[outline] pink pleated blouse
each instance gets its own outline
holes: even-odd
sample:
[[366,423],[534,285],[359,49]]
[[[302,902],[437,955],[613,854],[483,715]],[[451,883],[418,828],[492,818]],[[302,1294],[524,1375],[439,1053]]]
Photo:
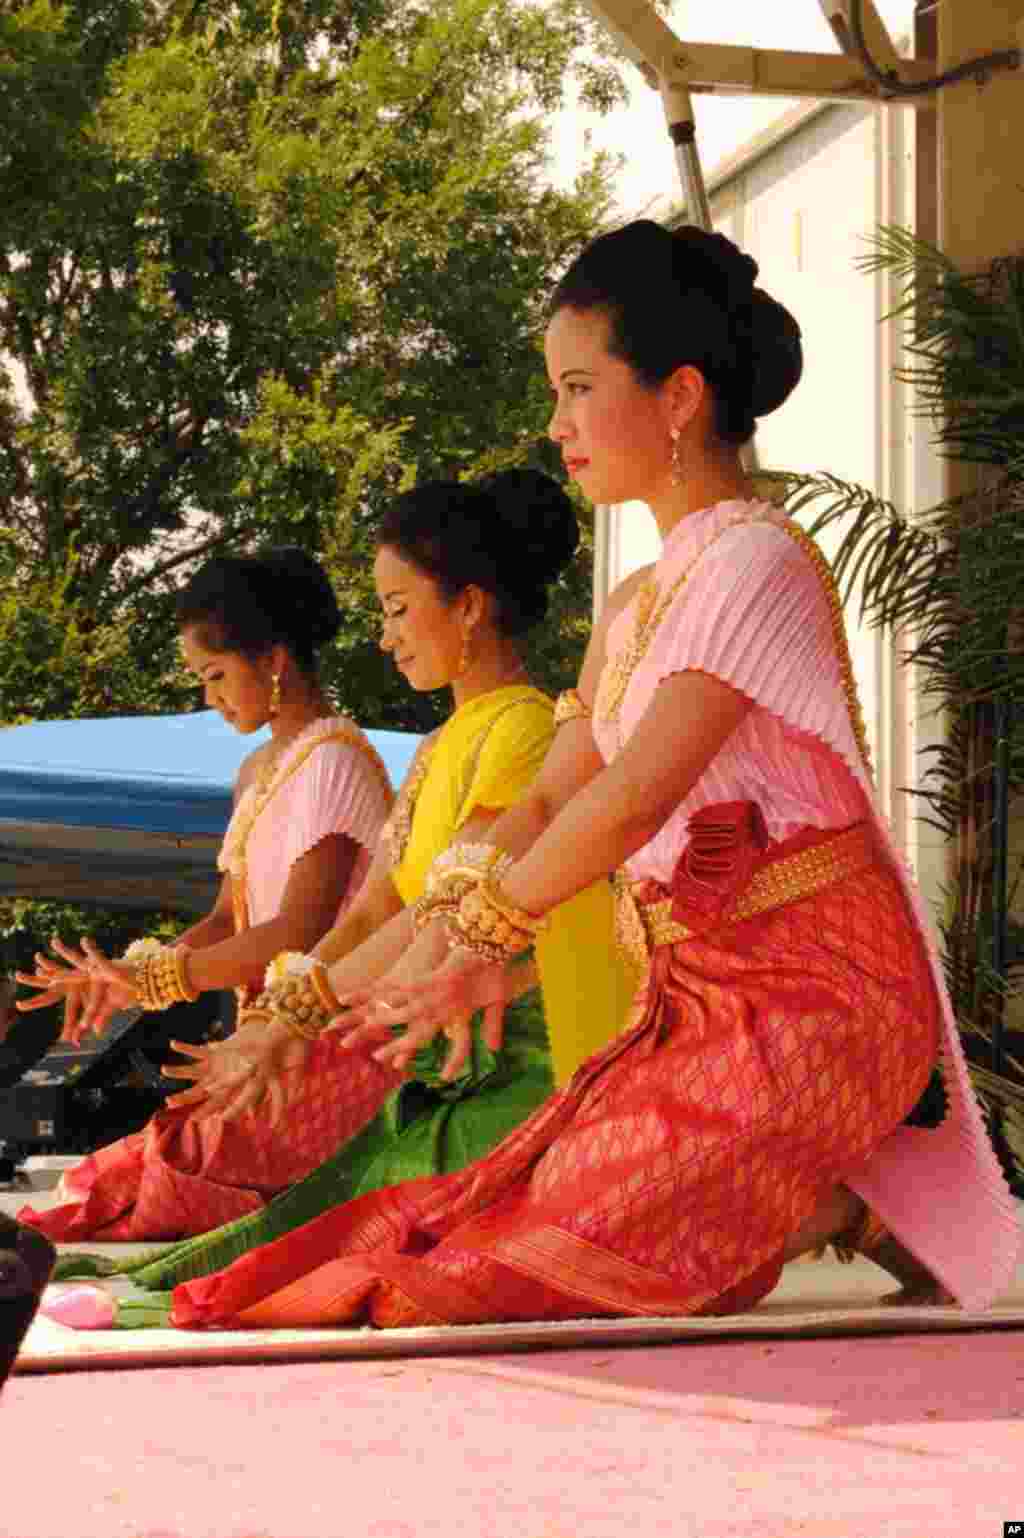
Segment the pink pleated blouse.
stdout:
[[[687,517],[669,536],[653,577],[664,596],[681,576],[689,572],[632,675],[615,723],[594,716],[595,738],[605,760],[612,759],[640,721],[661,680],[693,668],[714,675],[747,695],[755,705],[660,832],[626,863],[630,876],[668,882],[685,842],[687,821],[702,806],[747,799],[758,803],[772,839],[781,839],[803,827],[842,828],[866,815],[864,789],[855,776],[860,756],[848,719],[826,595],[808,556],[778,525],[779,514],[768,505],[729,502]],[[630,644],[636,626],[636,598],[610,625],[606,650],[610,659]]]
[[250,785],[239,799],[224,839],[217,865],[235,876],[244,875],[250,925],[257,925],[278,915],[293,864],[328,836],[344,833],[361,847],[342,906],[346,907],[362,883],[393,798],[385,766],[362,732],[344,718],[321,718],[304,730],[289,747],[274,775],[278,785],[251,826],[243,853],[234,849],[239,831],[248,822],[255,785]]
[[841,828],[868,817],[901,885],[930,964],[942,1012],[941,1064],[949,1100],[948,1114],[937,1129],[899,1126],[861,1170],[848,1172],[847,1183],[876,1210],[888,1226],[968,1308],[985,1308],[1009,1286],[1022,1251],[1017,1211],[986,1134],[950,1006],[929,916],[878,809],[851,718],[827,592],[809,553],[791,533],[785,513],[767,504],[728,501],[690,515],[669,535],[652,576],[663,598],[684,577],[635,666],[616,713],[601,710],[622,655],[635,648],[640,591],[608,627],[607,660],[592,714],[595,740],[605,762],[613,760],[642,718],[662,680],[688,670],[705,671],[748,696],[754,706],[659,832],[626,862],[630,877],[667,883],[686,843],[688,819],[700,808],[723,801],[756,801],[773,838],[780,839],[802,827]]

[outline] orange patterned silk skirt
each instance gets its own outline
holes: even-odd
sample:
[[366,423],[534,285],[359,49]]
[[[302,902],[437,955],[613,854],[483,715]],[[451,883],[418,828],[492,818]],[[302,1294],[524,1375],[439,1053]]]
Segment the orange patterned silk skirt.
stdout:
[[287,1114],[273,1127],[263,1106],[226,1123],[220,1116],[199,1118],[187,1109],[157,1111],[143,1129],[97,1150],[62,1176],[63,1202],[44,1212],[23,1208],[18,1218],[63,1243],[94,1239],[102,1242],[177,1239],[205,1234],[218,1226],[261,1209],[276,1194],[306,1177],[371,1120],[399,1080],[366,1055],[343,1052],[334,1037],[315,1044],[302,1068],[287,1074]]
[[722,1314],[749,1309],[776,1284],[786,1241],[837,1183],[856,1172],[913,1107],[927,1082],[938,1051],[939,1005],[924,948],[899,885],[865,823],[839,834],[809,830],[773,845],[749,802],[698,812],[670,889],[650,883],[636,891],[632,919],[652,914],[650,963],[628,1028],[489,1155],[458,1173],[396,1185],[355,1199],[239,1259],[224,1271],[176,1287],[171,1322],[184,1328],[371,1324],[383,1327],[615,1316]]

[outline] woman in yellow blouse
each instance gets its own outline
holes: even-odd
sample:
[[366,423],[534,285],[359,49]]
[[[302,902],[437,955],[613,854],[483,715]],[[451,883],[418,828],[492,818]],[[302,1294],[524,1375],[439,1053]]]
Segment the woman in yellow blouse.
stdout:
[[[423,692],[452,684],[455,708],[449,720],[422,744],[393,810],[359,900],[316,948],[335,994],[367,986],[389,971],[415,939],[415,906],[432,862],[452,843],[486,839],[488,826],[526,791],[545,757],[555,729],[552,701],[528,682],[517,639],[547,613],[547,588],[572,555],[578,536],[572,505],[555,482],[533,471],[508,471],[482,484],[427,483],[397,500],[379,527],[374,575],[383,617],[382,643],[412,687]],[[339,1202],[401,1180],[459,1169],[494,1146],[623,1026],[634,983],[614,946],[611,887],[601,881],[557,910],[532,962],[510,965],[487,1013],[504,1017],[503,1045],[492,1052],[479,1022],[470,1062],[454,1080],[443,1077],[444,1045],[419,1053],[379,1115],[327,1162],[260,1212],[122,1267],[148,1288],[164,1288],[220,1268],[244,1251],[282,1235]],[[196,1082],[170,1102],[230,1118],[269,1097],[273,1115],[287,1115],[289,1079],[303,1070],[310,1044],[283,1004],[291,973],[309,965],[307,958],[281,958],[274,979],[230,1040],[205,1049],[178,1046],[196,1061],[170,1072]],[[120,1323],[161,1322],[162,1303],[124,1305]],[[81,1256],[74,1267],[63,1260],[60,1274],[84,1274]]]

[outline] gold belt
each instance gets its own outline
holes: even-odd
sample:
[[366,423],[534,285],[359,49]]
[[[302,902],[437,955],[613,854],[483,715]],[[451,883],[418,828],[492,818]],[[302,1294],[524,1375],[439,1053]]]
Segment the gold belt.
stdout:
[[[812,895],[869,866],[875,858],[873,831],[865,824],[858,824],[815,846],[778,859],[756,870],[747,886],[715,927],[736,923]],[[648,883],[632,881],[624,871],[615,872],[615,940],[624,954],[640,967],[646,966],[655,947],[693,938],[695,931],[672,917],[673,899],[664,897],[644,904],[636,895]]]

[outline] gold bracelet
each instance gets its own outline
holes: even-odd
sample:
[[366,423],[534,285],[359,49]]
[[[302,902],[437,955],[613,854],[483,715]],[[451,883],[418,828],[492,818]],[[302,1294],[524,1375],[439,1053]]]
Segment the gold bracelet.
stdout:
[[511,922],[489,901],[485,887],[479,886],[463,898],[454,921],[456,931],[462,943],[493,960],[504,960],[519,954],[532,944],[532,934]]
[[465,929],[458,920],[447,924],[448,945],[449,950],[464,949],[479,955],[493,963],[505,965],[524,948],[529,944],[529,937],[522,937],[522,946],[517,944],[514,949],[510,949],[507,945]]
[[435,859],[428,872],[423,892],[412,906],[413,927],[418,932],[436,920],[454,920],[462,899],[488,878],[496,879],[516,863],[511,855],[494,845],[459,843],[451,846]]
[[575,719],[590,719],[592,712],[575,689],[568,689],[561,692],[556,699],[553,717],[553,723],[556,729],[563,724]]
[[308,973],[293,976],[275,990],[273,996],[273,1006],[275,1017],[281,1021],[292,1034],[309,1041],[316,1041],[332,1017],[332,1012],[325,1008]]
[[314,964],[307,975],[320,1003],[332,1018],[341,1011],[342,1007],[330,983],[328,966],[323,962],[318,960]]
[[250,1004],[243,1007],[238,1011],[237,1024],[239,1028],[259,1021],[265,1024],[270,1024],[273,1019],[273,1012],[261,1003],[262,995]]
[[537,916],[513,904],[504,892],[496,879],[486,878],[479,889],[486,901],[514,927],[532,934],[540,933],[549,926],[549,919],[545,916]]
[[163,948],[158,951],[146,954],[135,964],[134,983],[140,1003],[146,1012],[161,1012],[180,1002],[194,1002],[200,995],[190,987],[185,970],[185,948]]
[[135,975],[141,1003],[148,1012],[158,1012],[164,1008],[161,983],[158,967],[163,951],[142,959]]
[[462,890],[436,896],[424,893],[411,905],[411,911],[414,930],[419,933],[430,924],[439,920],[453,918],[457,912],[460,900],[473,887],[467,886]]
[[425,885],[425,893],[435,895],[453,881],[463,881],[475,884],[488,875],[502,876],[515,862],[512,856],[495,845],[456,843],[445,850],[433,862],[428,873]]
[[188,949],[183,946],[177,946],[172,952],[175,963],[175,976],[179,995],[183,1002],[195,1002],[200,996],[200,991],[193,986],[189,977],[188,964]]
[[159,1005],[152,987],[151,964],[154,958],[151,954],[144,956],[134,964],[134,983],[139,1003],[145,1011],[150,1012],[158,1009]]

